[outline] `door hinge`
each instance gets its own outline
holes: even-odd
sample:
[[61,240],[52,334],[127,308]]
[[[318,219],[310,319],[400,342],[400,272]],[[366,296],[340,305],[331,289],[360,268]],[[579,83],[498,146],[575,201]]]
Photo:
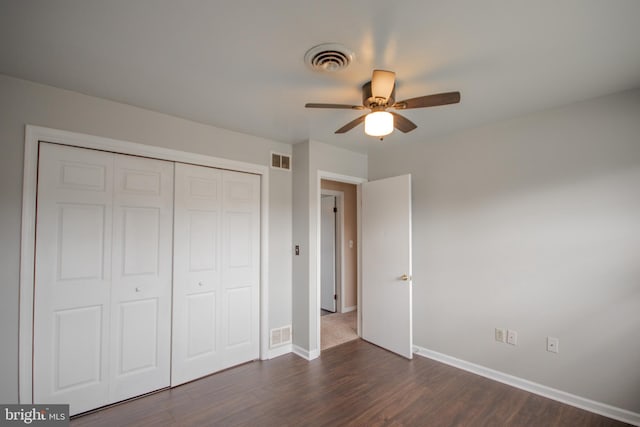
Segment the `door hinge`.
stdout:
[[337,213],[338,211],[337,207],[334,207],[333,210],[334,213]]
[[334,294],[334,300],[337,300],[337,294]]

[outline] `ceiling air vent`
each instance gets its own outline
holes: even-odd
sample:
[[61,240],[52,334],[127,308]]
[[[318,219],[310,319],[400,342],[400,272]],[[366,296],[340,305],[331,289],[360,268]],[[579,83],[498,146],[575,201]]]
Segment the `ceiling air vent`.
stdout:
[[348,67],[354,57],[353,52],[344,46],[336,43],[326,43],[314,47],[307,51],[305,55],[305,62],[313,71],[328,72],[333,72],[342,70]]

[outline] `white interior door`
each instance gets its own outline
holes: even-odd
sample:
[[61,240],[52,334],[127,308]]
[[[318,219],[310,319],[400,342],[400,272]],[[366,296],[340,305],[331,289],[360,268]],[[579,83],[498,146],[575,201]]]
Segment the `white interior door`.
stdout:
[[168,386],[170,370],[171,277],[173,182],[173,163],[45,143],[40,143],[34,305],[34,359],[33,386],[35,403],[69,403],[72,415]]
[[259,176],[177,163],[176,168],[174,278],[174,305],[171,385],[177,385],[259,357],[259,304],[260,181]]
[[110,401],[115,402],[170,386],[171,310],[173,227],[173,162],[122,155],[115,155],[114,183],[113,268],[111,298],[111,341],[110,345],[111,383]]
[[34,403],[70,403],[72,413],[79,413],[108,403],[109,389],[109,360],[112,221],[114,154],[45,143],[40,143],[37,215],[34,309],[33,389]]
[[335,255],[336,217],[335,211],[336,203],[336,196],[322,196],[321,199],[321,308],[331,312],[336,312],[336,282]]
[[411,175],[405,175],[362,184],[362,211],[361,215],[362,243],[362,338],[407,358],[412,359],[412,307],[411,198]]

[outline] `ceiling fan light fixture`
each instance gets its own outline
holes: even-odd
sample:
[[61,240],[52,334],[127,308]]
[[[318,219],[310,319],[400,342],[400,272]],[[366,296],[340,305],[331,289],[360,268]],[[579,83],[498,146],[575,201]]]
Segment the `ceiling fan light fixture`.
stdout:
[[407,99],[397,102],[395,100],[395,72],[383,70],[373,70],[372,80],[362,85],[362,105],[333,104],[323,103],[306,103],[305,108],[321,108],[358,110],[369,109],[371,113],[362,115],[336,130],[335,134],[344,134],[365,121],[365,134],[372,136],[379,137],[381,140],[396,129],[405,134],[416,129],[417,125],[404,116],[395,112],[391,113],[386,111],[387,108],[398,110],[440,106],[441,105],[455,104],[460,102],[460,92],[450,92],[428,95]]
[[384,111],[375,111],[365,116],[365,133],[370,136],[381,137],[388,135],[393,132],[394,126],[394,119],[391,113]]

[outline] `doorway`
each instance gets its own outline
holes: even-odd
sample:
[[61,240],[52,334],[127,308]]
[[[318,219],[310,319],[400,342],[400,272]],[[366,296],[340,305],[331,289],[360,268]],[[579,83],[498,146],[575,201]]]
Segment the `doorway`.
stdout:
[[[314,269],[316,277],[312,284],[316,294],[314,307],[311,312],[316,328],[316,346],[308,359],[316,358],[326,346],[321,341],[320,278],[321,253],[320,248],[320,204],[322,180],[356,184],[356,227],[357,261],[356,328],[358,337],[410,359],[412,358],[412,292],[413,284],[411,264],[411,175],[405,175],[371,181],[364,179],[318,170],[317,189],[313,202],[316,208],[315,223],[316,232]],[[378,313],[386,313],[382,317]]]
[[320,314],[320,347],[321,351],[354,339],[358,338],[357,318],[358,292],[358,251],[357,188],[355,184],[336,181],[328,179],[321,179],[320,204],[321,208],[320,223]]
[[321,287],[321,309],[323,315],[339,312],[338,307],[338,288],[337,284],[338,280],[337,273],[339,269],[339,261],[338,256],[341,248],[339,243],[339,239],[337,227],[337,195],[323,194],[321,196],[321,279],[320,283]]

